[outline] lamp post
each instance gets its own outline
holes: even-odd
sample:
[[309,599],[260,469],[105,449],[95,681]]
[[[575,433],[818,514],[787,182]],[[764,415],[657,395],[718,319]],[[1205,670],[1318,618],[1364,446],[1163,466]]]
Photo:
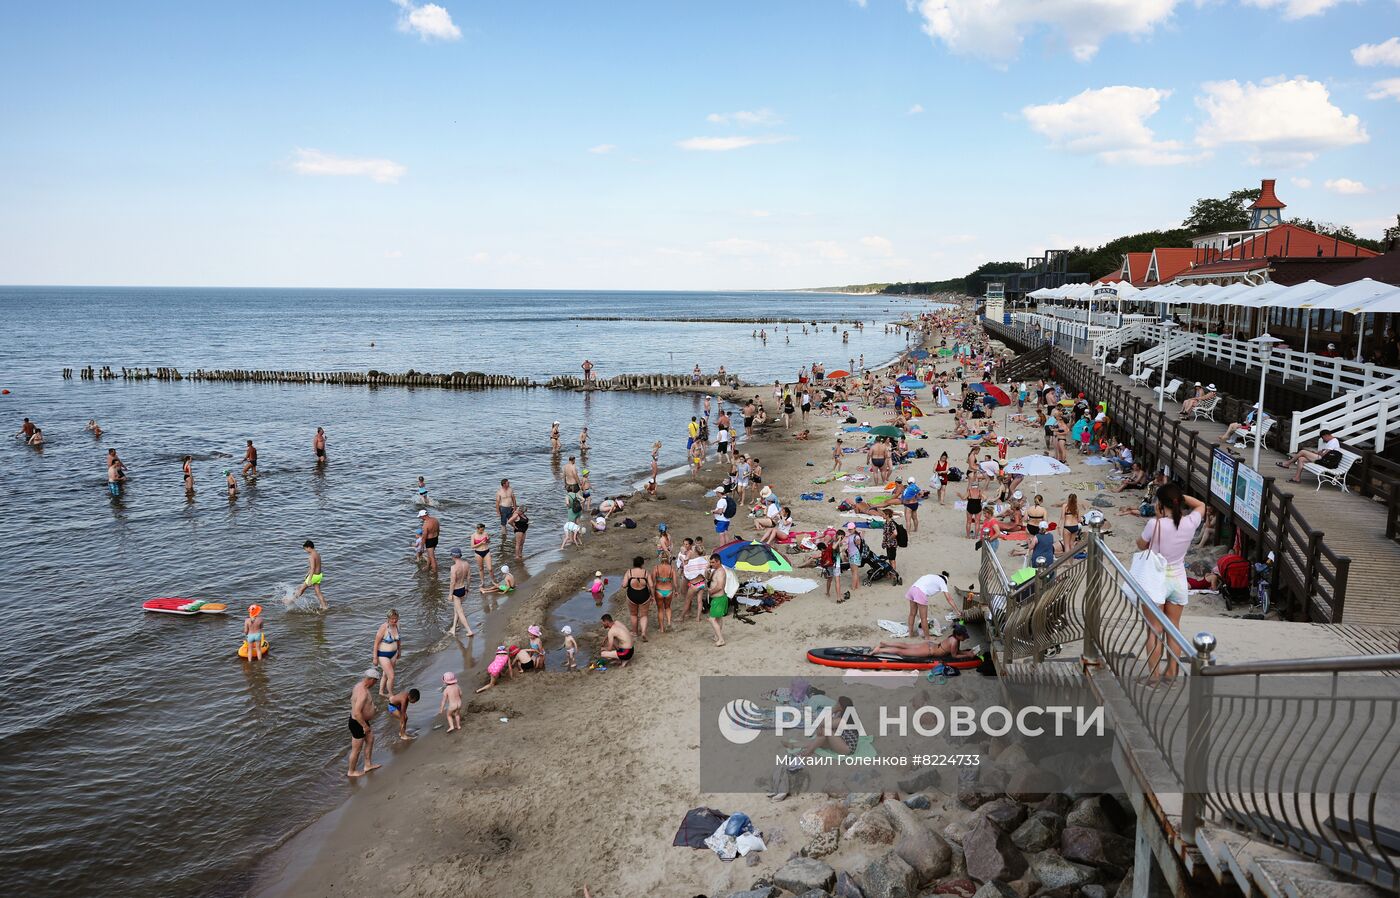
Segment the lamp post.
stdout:
[[1160,382],[1158,390],[1159,396],[1157,409],[1160,413],[1164,407],[1165,389],[1170,358],[1170,343],[1172,336],[1172,329],[1176,324],[1171,318],[1158,322],[1164,333],[1163,346],[1164,355],[1160,377]]
[[1252,466],[1257,473],[1259,469],[1259,458],[1263,432],[1265,391],[1266,387],[1269,361],[1275,346],[1284,341],[1266,333],[1248,341],[1255,345],[1261,361],[1261,372],[1258,404],[1256,408],[1254,448],[1252,458]]

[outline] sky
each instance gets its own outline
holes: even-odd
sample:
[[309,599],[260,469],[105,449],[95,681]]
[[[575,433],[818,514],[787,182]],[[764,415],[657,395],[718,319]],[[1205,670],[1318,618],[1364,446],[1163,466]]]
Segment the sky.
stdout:
[[1400,0],[769,0],[516,2],[384,0],[74,3],[0,5],[0,284],[588,289],[773,289],[957,277],[977,265],[1179,224],[1193,200],[1275,178],[1290,215],[1344,224],[1374,238],[1400,213]]

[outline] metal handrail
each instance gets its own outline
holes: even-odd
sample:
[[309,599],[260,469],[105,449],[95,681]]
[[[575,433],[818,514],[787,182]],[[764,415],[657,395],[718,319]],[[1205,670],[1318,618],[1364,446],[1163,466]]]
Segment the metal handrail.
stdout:
[[1283,659],[1210,665],[1201,671],[1201,675],[1215,677],[1292,673],[1381,672],[1400,671],[1400,654],[1393,653],[1384,655],[1325,657],[1301,659]]

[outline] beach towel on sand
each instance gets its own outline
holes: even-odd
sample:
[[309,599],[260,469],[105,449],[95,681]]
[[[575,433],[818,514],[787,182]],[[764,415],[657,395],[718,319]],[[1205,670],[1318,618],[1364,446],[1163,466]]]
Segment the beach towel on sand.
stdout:
[[727,820],[730,815],[706,807],[697,807],[687,812],[673,840],[673,847],[686,847],[694,849],[706,849],[705,841]]

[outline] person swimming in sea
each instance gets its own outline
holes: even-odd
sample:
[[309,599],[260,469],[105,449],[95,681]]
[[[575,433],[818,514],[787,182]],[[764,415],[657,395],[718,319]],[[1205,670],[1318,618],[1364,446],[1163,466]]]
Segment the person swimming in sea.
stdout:
[[[322,593],[321,586],[323,579],[322,560],[311,539],[303,541],[303,550],[307,553],[308,563],[308,569],[304,582],[294,591],[293,600],[299,599],[308,588],[312,589],[322,611],[328,610],[328,605]],[[230,498],[236,493],[236,486],[230,473]]]

